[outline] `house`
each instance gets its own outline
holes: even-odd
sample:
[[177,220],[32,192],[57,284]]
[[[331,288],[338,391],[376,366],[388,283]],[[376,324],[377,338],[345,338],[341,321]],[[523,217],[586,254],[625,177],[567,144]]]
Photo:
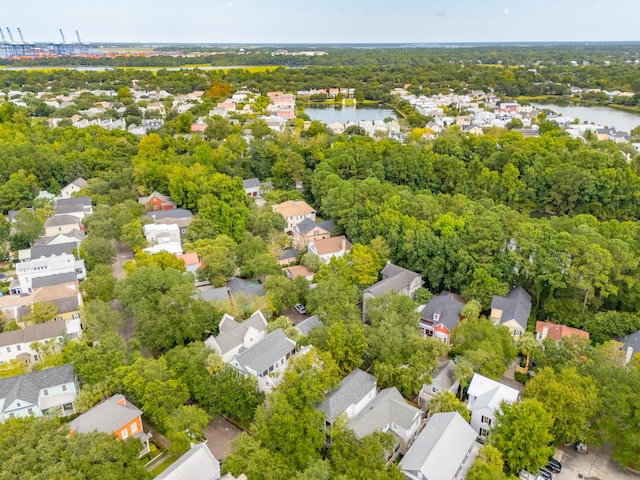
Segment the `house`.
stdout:
[[617,339],[622,344],[622,348],[625,353],[625,363],[630,363],[634,357],[634,355],[638,355],[640,352],[640,329],[638,331],[631,333],[624,337]]
[[59,215],[54,215],[47,219],[44,226],[45,228],[45,236],[50,237],[59,234],[69,234],[75,230],[83,231],[84,227],[81,225],[81,221],[77,216],[66,214]]
[[60,193],[59,198],[72,198],[73,194],[79,192],[83,188],[87,187],[88,183],[85,179],[81,178],[77,178],[72,182],[62,188]]
[[174,224],[148,224],[143,226],[143,231],[148,243],[151,245],[170,243],[180,243],[181,241],[180,231],[178,226]]
[[232,296],[241,292],[248,297],[261,296],[265,296],[264,288],[257,282],[249,282],[234,276],[227,283],[225,287],[216,288],[209,285],[206,285],[200,288],[197,295],[205,301],[219,301],[228,300]]
[[287,249],[282,252],[278,257],[278,263],[283,266],[288,265],[297,262],[298,250],[294,248],[290,248],[292,249]]
[[202,263],[200,261],[197,253],[187,253],[175,255],[179,258],[183,260],[185,264],[186,272],[192,273],[196,275],[198,269],[202,267]]
[[590,337],[589,333],[579,329],[557,324],[551,322],[537,321],[536,324],[536,340],[541,344],[546,338],[550,338],[559,343],[562,339],[576,337],[574,338],[584,339],[588,341]]
[[348,427],[354,432],[357,439],[361,439],[376,432],[385,432],[389,431],[394,434],[395,448],[391,458],[395,458],[396,454],[406,452],[420,432],[423,412],[419,409],[407,403],[395,386],[380,391],[361,411],[350,420]]
[[479,437],[484,439],[494,425],[496,418],[496,412],[500,409],[502,402],[511,403],[518,401],[520,393],[517,390],[494,380],[488,378],[476,373],[473,377],[467,391],[468,395],[468,401],[467,406],[471,413],[471,425]]
[[10,294],[22,294],[29,293],[34,289],[42,287],[65,283],[73,283],[86,277],[86,270],[84,260],[75,258],[73,254],[67,252],[69,248],[77,248],[77,244],[73,243],[51,245],[31,248],[31,258],[15,263],[17,282],[10,286]]
[[149,247],[144,248],[143,251],[150,255],[157,254],[157,253],[166,252],[170,253],[174,255],[179,255],[183,254],[182,245],[180,242],[165,242],[159,244],[153,245]]
[[507,297],[493,296],[490,317],[496,325],[503,325],[507,327],[514,338],[514,340],[518,340],[526,330],[531,308],[531,296],[522,287],[518,287],[510,291]]
[[245,192],[247,196],[256,197],[260,197],[261,188],[261,184],[259,178],[251,178],[243,180],[243,187]]
[[413,297],[414,293],[423,283],[421,275],[390,263],[388,263],[381,271],[382,280],[381,280],[363,291],[363,319],[365,318],[366,312],[366,303],[368,299],[380,297],[389,292],[393,291],[399,294]]
[[78,384],[71,363],[61,366],[32,372],[17,376],[0,379],[0,421],[4,423],[9,418],[16,417],[39,416],[51,412],[58,412],[62,415],[69,415],[75,412],[74,404],[79,392]]
[[170,196],[164,195],[154,190],[149,196],[138,197],[138,203],[144,205],[146,211],[162,211],[174,209],[178,206],[177,205]]
[[277,329],[235,357],[229,364],[235,368],[243,375],[256,377],[258,381],[258,389],[266,393],[279,383],[278,374],[285,370],[289,360],[296,352],[296,344],[286,336],[282,329]]
[[156,480],[218,480],[221,478],[220,467],[220,463],[209,449],[205,442],[197,444],[192,444],[190,450],[180,457],[169,467],[156,477]]
[[302,265],[297,266],[290,266],[284,269],[286,277],[292,280],[297,277],[303,276],[307,280],[312,282],[315,274],[313,271]]
[[377,380],[374,376],[359,369],[355,369],[345,377],[341,381],[337,387],[328,394],[325,399],[317,408],[324,413],[326,425],[332,425],[343,414],[350,420],[360,413],[375,397],[377,393]]
[[81,196],[83,197],[61,198],[57,199],[55,204],[54,211],[55,215],[71,215],[76,217],[81,221],[85,216],[93,214],[91,199],[89,196]]
[[418,403],[423,409],[428,410],[428,404],[435,395],[443,391],[448,391],[452,393],[457,394],[460,385],[458,380],[455,379],[454,370],[455,363],[451,360],[445,360],[440,362],[439,366],[432,375],[431,383],[423,385],[418,396]]
[[37,348],[33,348],[33,344],[37,342],[43,345],[58,345],[62,346],[63,341],[80,337],[82,328],[79,317],[70,320],[66,320],[61,319],[25,327],[18,330],[8,331],[0,333],[0,364],[17,359],[23,360],[27,363],[35,362],[39,361],[41,354]]
[[450,344],[451,335],[459,323],[461,316],[461,312],[466,303],[462,297],[447,291],[443,291],[440,295],[434,296],[424,308],[421,313],[421,317],[419,323],[420,330],[423,335],[433,337],[447,344]]
[[150,435],[144,433],[141,417],[143,412],[135,406],[128,402],[122,394],[116,394],[100,403],[68,423],[69,437],[76,433],[89,433],[96,431],[113,435],[121,441],[131,436],[139,439],[142,444],[142,449],[139,456],[143,456],[150,451],[149,439]]
[[313,316],[309,317],[293,327],[296,329],[304,336],[308,336],[311,331],[315,328],[323,326],[323,323],[319,320],[317,316]]
[[267,322],[261,311],[259,309],[247,319],[241,322],[237,322],[229,314],[224,314],[219,324],[219,334],[216,336],[211,336],[205,341],[205,345],[220,355],[225,363],[229,363],[234,357],[238,355],[241,349],[247,349],[254,345],[261,340],[267,335]]
[[341,236],[322,239],[312,241],[307,245],[309,253],[313,254],[320,258],[324,263],[328,263],[332,257],[341,257],[350,251],[353,245],[347,240],[346,236],[342,235]]
[[185,237],[188,228],[193,218],[193,214],[190,210],[179,208],[167,210],[151,211],[146,214],[148,218],[152,219],[154,223],[168,225],[172,224],[178,226],[181,238]]
[[316,216],[316,211],[304,201],[300,200],[291,200],[272,206],[272,211],[279,213],[284,217],[286,222],[285,233],[293,232],[294,228],[301,222],[306,219],[310,219],[315,222]]
[[330,238],[335,223],[331,220],[320,222],[316,222],[308,217],[296,225],[292,231],[293,235],[293,244],[295,248],[304,249],[310,242]]
[[49,237],[42,237],[36,240],[34,246],[40,246],[55,245],[65,243],[73,243],[79,246],[80,242],[85,238],[85,233],[78,230],[73,230],[72,232],[65,234],[59,234]]
[[77,282],[63,283],[35,288],[31,294],[13,294],[20,290],[19,283],[12,281],[10,287],[11,295],[5,295],[0,298],[0,312],[8,319],[13,319],[17,321],[21,321],[22,317],[29,312],[33,304],[39,302],[52,302],[57,306],[59,315],[70,313],[76,313],[82,303],[81,294],[78,287]]
[[466,125],[461,127],[462,132],[472,135],[478,136],[483,134],[483,130],[479,126],[473,125]]
[[464,472],[473,462],[479,448],[476,439],[476,433],[462,417],[457,412],[435,413],[430,419],[411,447],[400,462],[399,467],[407,480],[456,480],[465,478]]

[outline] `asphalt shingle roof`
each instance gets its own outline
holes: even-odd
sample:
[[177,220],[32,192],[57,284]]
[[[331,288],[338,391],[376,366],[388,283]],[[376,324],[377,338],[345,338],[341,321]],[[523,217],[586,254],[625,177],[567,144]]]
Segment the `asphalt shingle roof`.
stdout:
[[510,291],[507,297],[494,296],[492,300],[491,308],[502,310],[502,314],[500,322],[504,323],[510,320],[515,320],[522,326],[526,328],[531,309],[531,296],[522,287],[518,287]]
[[[75,430],[80,433],[89,433],[95,431],[112,434],[144,413],[139,409],[126,401],[122,395],[116,394],[77,417],[68,424],[69,430]],[[127,403],[123,405],[116,403],[123,400]]]
[[422,312],[422,318],[433,320],[435,314],[439,315],[439,319],[435,322],[444,324],[450,332],[456,327],[460,319],[462,309],[465,305],[463,298],[448,291],[443,291],[440,295],[433,297],[425,307]]
[[235,360],[241,368],[245,370],[249,369],[255,372],[259,375],[266,371],[280,359],[295,351],[295,343],[291,340],[287,338],[282,329],[278,329],[268,335],[263,339],[237,356]]
[[344,377],[336,388],[326,396],[325,400],[318,406],[319,410],[325,413],[326,420],[332,424],[350,405],[357,404],[373,389],[377,387],[377,380],[374,376],[359,369],[355,369],[345,377]]

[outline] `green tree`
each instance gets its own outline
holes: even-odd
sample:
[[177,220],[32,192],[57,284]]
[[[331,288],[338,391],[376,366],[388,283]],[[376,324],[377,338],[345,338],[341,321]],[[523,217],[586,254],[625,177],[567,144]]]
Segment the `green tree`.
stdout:
[[469,470],[467,474],[467,480],[509,480],[503,470],[504,464],[500,451],[491,445],[488,444],[481,447],[479,454]]
[[342,319],[327,326],[326,339],[323,348],[330,353],[333,359],[337,364],[341,377],[345,376],[354,369],[360,367],[368,345],[363,326],[359,323],[352,322],[347,325]]
[[555,440],[560,443],[572,443],[580,441],[587,441],[594,436],[591,430],[591,420],[595,412],[599,411],[599,399],[596,385],[591,377],[581,375],[574,367],[566,368],[557,374],[552,368],[547,367],[538,371],[533,379],[527,383],[524,395],[527,398],[534,398],[544,405],[553,417],[553,424],[551,431]]
[[182,405],[172,412],[165,422],[166,436],[171,442],[170,452],[176,455],[181,455],[189,450],[191,443],[201,442],[205,439],[204,432],[209,420],[207,413],[199,407],[192,405]]
[[207,396],[207,405],[213,415],[221,414],[229,417],[239,422],[244,425],[248,424],[254,417],[257,407],[263,403],[264,399],[264,394],[257,389],[257,383],[254,377],[250,377],[238,376],[236,371],[229,366],[213,377],[212,384]]
[[85,263],[88,271],[92,270],[98,265],[112,265],[116,257],[116,251],[111,240],[92,235],[89,235],[81,242],[79,250],[80,257],[85,260]]
[[106,302],[112,301],[114,297],[114,291],[117,280],[113,274],[112,266],[101,264],[99,264],[94,267],[92,271],[88,273],[86,280],[81,283],[81,289],[85,296],[85,300],[93,300],[97,299]]
[[502,453],[508,472],[516,474],[522,469],[532,472],[536,472],[545,465],[549,457],[553,452],[553,447],[548,446],[553,439],[551,432],[553,421],[552,417],[536,399],[527,399],[513,404],[502,404],[501,411],[497,411],[497,423],[489,438],[489,444],[495,447]]
[[31,205],[38,192],[38,183],[36,175],[26,173],[23,169],[9,175],[9,179],[0,186],[0,209],[4,212],[11,210],[16,210]]
[[43,235],[45,231],[44,226],[44,220],[38,217],[35,213],[26,209],[22,209],[16,216],[14,225],[16,230],[11,239],[11,248],[14,250],[28,248],[34,244],[36,239]]
[[31,324],[38,324],[52,321],[58,313],[58,308],[56,304],[52,302],[45,301],[43,302],[37,302],[33,303],[30,312],[22,316],[22,321]]
[[445,390],[437,393],[430,401],[428,407],[430,415],[437,413],[450,412],[457,412],[468,422],[470,421],[471,413],[465,405],[458,399],[454,393]]

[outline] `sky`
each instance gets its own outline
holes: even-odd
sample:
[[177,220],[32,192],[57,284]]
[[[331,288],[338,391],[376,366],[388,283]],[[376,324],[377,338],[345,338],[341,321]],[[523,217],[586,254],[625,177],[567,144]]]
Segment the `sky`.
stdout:
[[19,26],[28,42],[60,41],[58,29],[62,28],[68,41],[75,40],[75,29],[79,31],[83,42],[216,43],[256,44],[265,43],[419,43],[577,41],[639,41],[640,33],[637,24],[640,14],[640,0],[583,0],[436,0],[322,0],[316,1],[290,0],[112,0],[97,2],[93,0],[31,0],[27,2],[8,1],[3,5],[0,26],[11,28],[15,38]]

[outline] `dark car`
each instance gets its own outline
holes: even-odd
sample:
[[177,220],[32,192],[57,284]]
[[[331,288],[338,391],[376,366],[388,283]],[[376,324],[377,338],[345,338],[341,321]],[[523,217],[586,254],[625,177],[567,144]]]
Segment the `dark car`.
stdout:
[[547,470],[543,468],[539,470],[538,474],[545,478],[545,480],[551,480],[553,479],[553,475]]
[[559,473],[561,470],[561,465],[560,467],[556,464],[550,462],[546,464],[544,468],[549,471],[553,473]]
[[551,456],[548,460],[548,464],[551,465],[555,466],[559,471],[562,469],[562,465],[561,462],[552,457]]

